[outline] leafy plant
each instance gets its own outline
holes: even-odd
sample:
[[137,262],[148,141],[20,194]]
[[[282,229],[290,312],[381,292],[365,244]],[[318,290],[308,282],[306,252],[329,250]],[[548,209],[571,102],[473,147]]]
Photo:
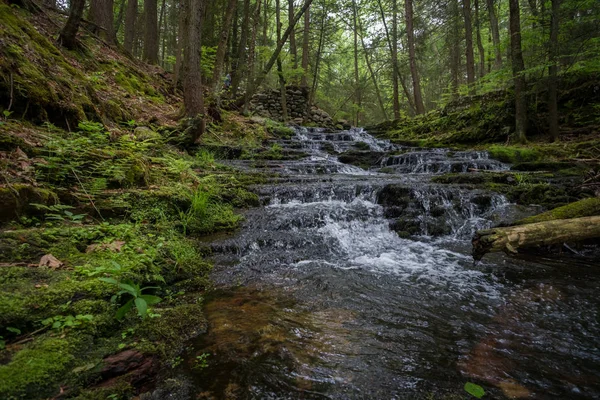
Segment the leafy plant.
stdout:
[[163,300],[159,297],[142,293],[145,291],[152,289],[157,289],[157,287],[149,287],[139,288],[141,286],[129,280],[127,280],[120,282],[112,278],[99,278],[101,281],[118,286],[121,290],[111,299],[115,302],[117,298],[123,295],[128,295],[132,297],[122,306],[118,310],[115,316],[120,321],[134,305],[139,315],[142,319],[145,318],[148,312],[148,306],[156,304]]
[[215,157],[214,153],[207,149],[203,148],[201,148],[196,154],[196,158],[199,164],[202,168],[214,168],[215,166]]
[[208,367],[209,365],[207,360],[210,354],[208,353],[203,353],[203,354],[196,356],[196,358],[194,364],[192,368],[195,369],[203,369]]
[[93,320],[93,315],[86,314],[88,315],[78,315],[74,316],[72,315],[64,316],[60,315],[48,318],[41,321],[42,325],[46,326],[50,326],[51,329],[58,330],[63,330],[67,328],[72,328],[80,326],[90,322]]
[[31,203],[31,205],[40,210],[48,211],[45,215],[45,219],[51,221],[66,221],[72,223],[81,223],[88,214],[75,214],[71,211],[74,207],[66,205],[57,204],[49,206],[43,205],[44,204]]
[[5,110],[3,112],[4,119],[7,120],[8,120],[8,119],[13,113],[13,111]]
[[471,395],[476,398],[481,399],[485,394],[485,390],[480,386],[476,384],[470,382],[466,382],[468,383],[465,383],[464,390]]

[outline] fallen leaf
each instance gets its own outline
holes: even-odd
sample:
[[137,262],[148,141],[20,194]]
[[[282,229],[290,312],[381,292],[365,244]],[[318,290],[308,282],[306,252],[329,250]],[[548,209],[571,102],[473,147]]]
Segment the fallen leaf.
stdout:
[[86,253],[90,253],[96,251],[108,250],[114,252],[119,252],[123,249],[121,248],[127,243],[123,241],[114,241],[110,243],[98,244],[93,244],[89,245],[86,249]]
[[39,267],[48,267],[52,269],[57,269],[63,266],[65,264],[59,260],[51,254],[45,254],[41,259],[39,265]]

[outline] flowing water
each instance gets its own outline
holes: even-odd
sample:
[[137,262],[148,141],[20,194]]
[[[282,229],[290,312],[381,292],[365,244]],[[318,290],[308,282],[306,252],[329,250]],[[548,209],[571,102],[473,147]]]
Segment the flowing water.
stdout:
[[[486,152],[454,152],[444,149],[401,148],[377,139],[358,129],[338,133],[317,129],[297,128],[295,138],[278,141],[283,149],[306,154],[300,161],[233,162],[238,168],[258,168],[279,174],[271,183],[255,188],[265,206],[247,211],[242,229],[233,236],[212,243],[216,268],[213,277],[221,289],[205,300],[210,332],[196,340],[179,374],[188,378],[194,398],[298,399],[303,398],[360,399],[465,398],[464,383],[475,382],[486,388],[488,398],[600,398],[600,329],[597,266],[571,256],[568,263],[549,258],[519,259],[490,254],[475,266],[470,255],[470,239],[476,230],[516,219],[532,211],[509,204],[502,195],[464,187],[431,183],[432,175],[448,172],[468,173],[472,170],[507,170],[509,166],[488,158]],[[372,167],[367,170],[340,162],[340,153],[358,149],[372,158]],[[197,368],[194,359],[207,353],[209,368]]]

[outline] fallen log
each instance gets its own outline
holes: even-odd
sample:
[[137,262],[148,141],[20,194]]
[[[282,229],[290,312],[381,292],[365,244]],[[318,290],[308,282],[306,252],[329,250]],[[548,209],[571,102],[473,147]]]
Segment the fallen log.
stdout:
[[475,261],[479,261],[485,254],[495,252],[517,253],[519,249],[523,248],[548,245],[566,242],[580,241],[595,238],[600,238],[600,216],[546,221],[510,227],[504,227],[478,231],[472,241],[473,248],[472,254]]

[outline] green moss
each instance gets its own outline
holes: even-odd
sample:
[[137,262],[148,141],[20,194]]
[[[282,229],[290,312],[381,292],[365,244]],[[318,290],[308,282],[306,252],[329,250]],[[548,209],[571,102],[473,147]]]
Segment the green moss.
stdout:
[[566,219],[600,215],[600,198],[588,198],[556,208],[547,212],[518,221],[516,225],[541,222],[560,219]]
[[542,155],[537,149],[533,148],[522,147],[504,146],[495,145],[489,147],[488,150],[490,157],[506,163],[513,163],[534,162],[539,160]]
[[0,187],[0,222],[9,220],[25,213],[36,210],[28,204],[35,203],[49,205],[58,203],[58,198],[56,194],[49,190],[40,188],[25,184],[14,184],[7,187]]
[[44,393],[48,394],[58,391],[58,385],[53,384],[60,378],[66,370],[68,366],[75,358],[72,353],[74,346],[69,340],[60,338],[48,338],[40,341],[36,341],[14,355],[9,363],[5,365],[0,365],[0,398],[7,399],[25,399],[45,397]]

